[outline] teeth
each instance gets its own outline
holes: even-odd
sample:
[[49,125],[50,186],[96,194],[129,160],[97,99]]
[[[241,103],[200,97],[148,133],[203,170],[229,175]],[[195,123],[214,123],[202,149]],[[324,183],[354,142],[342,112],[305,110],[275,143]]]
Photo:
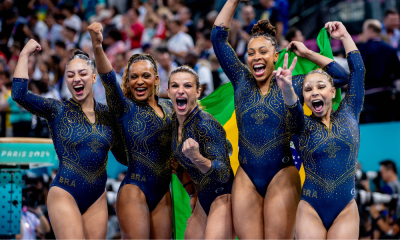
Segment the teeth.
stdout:
[[83,88],[83,86],[81,85],[79,86],[74,86],[73,88],[75,89],[79,88]]
[[136,90],[141,91],[143,91],[147,89],[145,88],[136,88]]
[[266,66],[262,64],[256,64],[258,65],[254,65],[253,68],[262,68]]
[[177,100],[186,100],[186,98],[177,98]]
[[311,102],[313,103],[322,102],[322,100],[315,100],[313,101]]

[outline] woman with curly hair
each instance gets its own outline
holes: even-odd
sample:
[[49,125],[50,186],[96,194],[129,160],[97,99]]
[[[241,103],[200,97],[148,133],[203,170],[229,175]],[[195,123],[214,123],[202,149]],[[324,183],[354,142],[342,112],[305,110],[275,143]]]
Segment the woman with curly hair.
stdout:
[[[239,239],[249,238],[254,239],[293,239],[297,207],[300,200],[300,178],[293,161],[290,146],[291,134],[287,125],[285,108],[282,93],[277,84],[274,73],[275,65],[279,56],[275,37],[276,31],[268,20],[261,20],[253,27],[248,47],[248,53],[247,66],[241,63],[227,40],[232,18],[241,0],[228,0],[214,23],[211,39],[215,53],[224,71],[232,83],[234,90],[235,109],[239,134],[239,166],[232,188],[232,205],[234,229]],[[346,84],[348,80],[348,74],[339,65],[328,58],[309,50],[301,42],[291,42],[290,46],[297,56],[306,58],[323,68],[332,76],[340,80],[334,79],[335,86],[340,87]],[[293,87],[302,102],[301,92],[304,75],[293,76]]]
[[171,139],[172,123],[171,119],[172,111],[172,103],[166,100],[158,99],[157,95],[160,82],[156,62],[152,56],[147,54],[135,54],[129,60],[123,74],[121,87],[117,85],[115,73],[102,48],[103,37],[102,32],[102,24],[94,23],[88,27],[91,37],[98,71],[106,91],[106,96],[108,105],[115,118],[124,137],[128,162],[128,171],[119,189],[116,206],[117,214],[123,239],[167,239],[172,237],[172,219],[171,198],[169,187],[171,176],[171,170],[170,161],[172,156]]

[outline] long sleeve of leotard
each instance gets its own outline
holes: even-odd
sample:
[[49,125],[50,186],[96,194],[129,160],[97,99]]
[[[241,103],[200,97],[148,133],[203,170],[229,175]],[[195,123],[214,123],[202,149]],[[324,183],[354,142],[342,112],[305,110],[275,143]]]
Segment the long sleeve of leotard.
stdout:
[[218,26],[214,26],[212,32],[211,36],[211,40],[215,54],[222,68],[229,79],[232,83],[235,90],[239,82],[247,77],[252,76],[252,74],[248,68],[239,60],[234,50],[228,42],[228,35],[229,31]]
[[120,86],[118,85],[115,73],[113,69],[111,72],[104,74],[99,74],[105,89],[107,104],[110,110],[115,116],[118,119],[122,117],[124,113],[125,99],[124,95]]
[[32,93],[28,92],[28,84],[29,80],[21,78],[14,78],[12,86],[12,99],[26,109],[26,110],[35,115],[49,120],[55,118],[57,113],[61,110],[63,104],[59,101],[54,99],[42,97]]
[[291,134],[296,135],[300,134],[302,130],[304,125],[305,119],[303,108],[300,102],[300,100],[297,100],[297,101],[294,105],[285,107],[288,109],[286,116],[286,120],[287,126]]
[[[333,79],[334,85],[337,89],[342,87],[349,83],[349,74],[341,65],[334,61],[332,61],[322,69],[327,72]],[[303,75],[295,75],[292,80],[294,89],[300,100],[300,102],[303,102],[303,84],[306,74],[301,74]]]
[[128,158],[124,135],[123,134],[118,126],[115,118],[112,119],[113,132],[114,136],[111,151],[117,161],[122,164],[126,166],[128,166]]
[[229,179],[230,175],[230,164],[227,146],[226,139],[226,135],[225,131],[221,125],[217,121],[213,119],[207,119],[209,120],[204,120],[199,123],[198,132],[200,136],[200,148],[204,154],[203,156],[211,161],[211,168],[205,175],[214,181],[222,183],[226,183]]
[[350,72],[348,89],[344,101],[352,111],[352,115],[358,120],[363,104],[365,91],[364,90],[365,69],[363,61],[360,52],[357,50],[347,53],[347,59],[349,66]]

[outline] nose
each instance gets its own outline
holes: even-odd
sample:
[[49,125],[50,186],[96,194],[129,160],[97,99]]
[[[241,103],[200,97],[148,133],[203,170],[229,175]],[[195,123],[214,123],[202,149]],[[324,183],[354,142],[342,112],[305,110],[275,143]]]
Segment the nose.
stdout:
[[319,95],[319,91],[318,93],[317,89],[313,89],[311,95],[312,93],[312,97],[317,97]]
[[177,93],[180,95],[182,95],[184,92],[184,86],[180,86],[178,89]]

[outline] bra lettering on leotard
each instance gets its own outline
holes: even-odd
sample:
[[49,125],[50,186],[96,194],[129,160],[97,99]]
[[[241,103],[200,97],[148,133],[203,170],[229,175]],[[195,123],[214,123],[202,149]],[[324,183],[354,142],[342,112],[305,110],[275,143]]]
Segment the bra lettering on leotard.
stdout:
[[138,174],[132,173],[131,175],[131,179],[134,180],[142,182],[146,182],[146,178],[145,175],[140,176],[140,174]]
[[59,182],[64,184],[68,186],[75,187],[75,180],[72,180],[70,184],[70,179],[66,178],[64,178],[61,176],[60,175]]

